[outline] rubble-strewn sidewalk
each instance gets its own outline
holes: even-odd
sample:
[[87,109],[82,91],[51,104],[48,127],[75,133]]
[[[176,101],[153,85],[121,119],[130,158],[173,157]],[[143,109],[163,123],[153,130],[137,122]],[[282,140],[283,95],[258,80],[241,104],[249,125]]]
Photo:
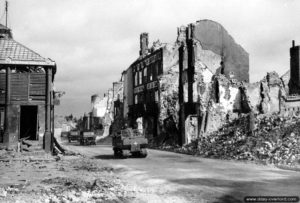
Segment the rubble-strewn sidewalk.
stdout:
[[114,169],[103,165],[100,160],[93,160],[80,156],[58,156],[54,157],[46,154],[18,153],[12,151],[0,150],[0,202],[130,202],[133,198],[134,194],[129,194],[125,189],[124,183],[114,173]]
[[161,147],[161,149],[183,153],[198,155],[205,157],[240,160],[254,161],[258,163],[269,164],[273,164],[281,168],[289,169],[300,170],[300,120],[297,116],[289,117],[283,117],[279,115],[260,115],[255,118],[256,128],[251,134],[249,131],[249,119],[248,115],[245,115],[240,118],[227,123],[218,131],[210,134],[183,147],[165,146]]

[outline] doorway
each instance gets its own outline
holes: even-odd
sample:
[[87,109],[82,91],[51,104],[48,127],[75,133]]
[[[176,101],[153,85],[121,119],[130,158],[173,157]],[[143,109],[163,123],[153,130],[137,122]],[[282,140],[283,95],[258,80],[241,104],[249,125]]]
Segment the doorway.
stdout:
[[20,139],[22,138],[26,138],[30,140],[37,140],[37,129],[38,125],[37,124],[37,120],[38,106],[21,106],[20,126]]

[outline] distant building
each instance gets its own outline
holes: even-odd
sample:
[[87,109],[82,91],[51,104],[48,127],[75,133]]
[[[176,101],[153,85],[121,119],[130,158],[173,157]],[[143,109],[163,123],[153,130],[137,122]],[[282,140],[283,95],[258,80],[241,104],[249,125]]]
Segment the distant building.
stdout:
[[285,100],[285,104],[282,110],[286,112],[300,112],[300,46],[295,46],[295,42],[293,39],[292,43],[292,47],[290,49],[290,76],[288,84],[288,95]]
[[290,71],[289,90],[289,95],[299,95],[300,93],[300,46],[295,46],[295,41],[292,42],[292,46],[290,49]]
[[114,82],[113,85],[113,98],[114,114],[114,118],[118,117],[122,117],[123,118],[123,86],[123,81],[119,82]]
[[133,85],[132,81],[133,81],[132,67],[129,67],[128,69],[122,72],[123,84],[123,116],[126,121],[128,121],[129,107],[129,106],[133,105]]
[[53,99],[53,83],[56,70],[56,65],[54,61],[45,58],[25,46],[14,40],[10,29],[0,24],[0,121],[1,127],[0,144],[8,146],[16,145],[19,139],[37,140],[47,152],[51,152],[52,146],[54,110]]

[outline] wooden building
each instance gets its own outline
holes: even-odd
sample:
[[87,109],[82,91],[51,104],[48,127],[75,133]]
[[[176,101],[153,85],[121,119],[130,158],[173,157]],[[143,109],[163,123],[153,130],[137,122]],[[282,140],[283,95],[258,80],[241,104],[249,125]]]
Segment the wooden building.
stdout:
[[14,40],[10,29],[0,24],[0,125],[1,129],[0,133],[0,145],[11,147],[16,145],[20,139],[36,140],[44,148],[46,152],[51,152],[52,148],[54,107],[53,102],[53,86],[54,76],[56,72],[56,65],[53,60],[44,58],[30,49]]

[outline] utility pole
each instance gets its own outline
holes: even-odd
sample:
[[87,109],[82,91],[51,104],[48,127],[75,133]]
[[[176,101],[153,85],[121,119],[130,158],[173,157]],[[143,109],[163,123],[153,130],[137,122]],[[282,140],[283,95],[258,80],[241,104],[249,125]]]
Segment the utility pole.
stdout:
[[8,1],[6,1],[5,4],[5,8],[6,18],[6,22],[5,26],[7,27],[8,13]]

